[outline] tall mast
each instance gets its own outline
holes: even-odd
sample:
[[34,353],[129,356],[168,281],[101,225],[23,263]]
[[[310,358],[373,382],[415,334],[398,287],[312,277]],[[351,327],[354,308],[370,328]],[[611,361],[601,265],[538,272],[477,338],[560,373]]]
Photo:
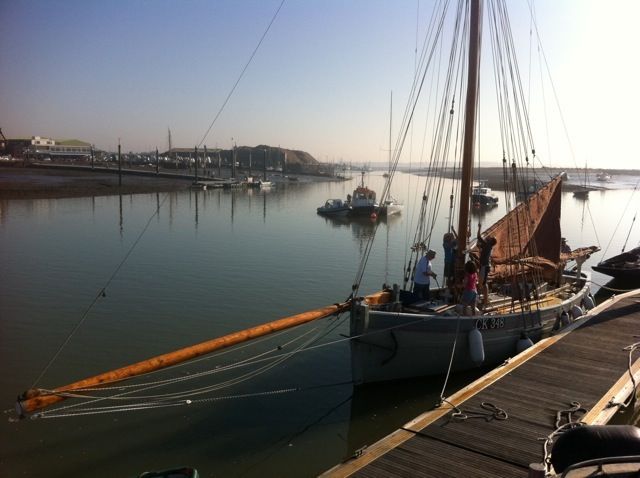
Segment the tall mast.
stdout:
[[482,9],[482,0],[471,0],[468,66],[467,91],[465,110],[465,123],[462,166],[462,179],[459,211],[458,234],[458,244],[456,262],[456,270],[463,270],[465,257],[463,251],[466,250],[469,237],[468,223],[471,192],[475,142],[477,105],[479,82],[480,49],[481,33]]
[[390,116],[389,137],[389,159],[388,170],[389,176],[391,173],[392,151],[392,122],[393,100],[393,94],[391,90],[390,101]]

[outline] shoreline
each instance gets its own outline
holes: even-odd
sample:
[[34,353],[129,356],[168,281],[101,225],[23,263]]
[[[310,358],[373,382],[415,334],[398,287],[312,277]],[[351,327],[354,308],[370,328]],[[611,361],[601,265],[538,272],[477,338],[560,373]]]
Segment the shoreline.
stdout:
[[178,191],[188,189],[192,182],[182,179],[156,178],[123,175],[121,187],[118,183],[118,176],[113,174],[68,170],[55,170],[11,167],[7,168],[0,167],[0,199],[8,200],[17,199],[48,199],[103,196],[122,194],[135,194]]
[[[57,167],[44,167],[40,165],[33,167],[12,166],[4,167],[0,164],[0,200],[31,199],[52,199],[138,194],[168,192],[189,190],[194,181],[194,177],[161,177],[132,173],[122,175],[122,186],[118,185],[118,176],[115,171],[99,171],[88,169]],[[284,176],[274,174],[271,179],[278,183],[296,184],[309,182],[338,181],[342,179],[305,175],[295,175],[295,183]],[[204,181],[211,180],[206,175],[199,179]]]

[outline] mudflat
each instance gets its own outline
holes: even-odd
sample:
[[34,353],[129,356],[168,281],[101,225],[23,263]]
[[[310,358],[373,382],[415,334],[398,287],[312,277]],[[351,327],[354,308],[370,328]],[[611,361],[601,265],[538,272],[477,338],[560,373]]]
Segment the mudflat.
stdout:
[[48,198],[83,197],[99,196],[119,194],[130,194],[174,191],[188,189],[191,183],[183,179],[159,178],[123,175],[121,187],[117,174],[89,171],[57,170],[12,167],[0,168],[0,199],[25,199]]

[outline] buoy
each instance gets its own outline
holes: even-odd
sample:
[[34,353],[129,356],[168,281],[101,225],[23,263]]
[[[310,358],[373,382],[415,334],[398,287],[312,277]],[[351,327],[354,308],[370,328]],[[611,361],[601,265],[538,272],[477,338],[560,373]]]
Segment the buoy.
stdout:
[[577,305],[574,305],[573,307],[572,305],[571,312],[575,321],[577,319],[584,315],[584,313],[581,307]]
[[529,348],[533,346],[533,342],[526,334],[522,333],[522,334],[516,345],[516,351],[518,354]]
[[563,328],[571,323],[571,320],[568,313],[567,313],[564,309],[560,315],[560,322],[562,326]]
[[469,350],[470,356],[472,360],[475,364],[479,366],[484,362],[485,356],[484,350],[483,339],[481,332],[476,328],[474,328],[469,331],[468,339],[469,345]]
[[590,310],[594,308],[595,307],[595,303],[593,297],[589,294],[583,298],[583,306],[584,306],[586,310]]

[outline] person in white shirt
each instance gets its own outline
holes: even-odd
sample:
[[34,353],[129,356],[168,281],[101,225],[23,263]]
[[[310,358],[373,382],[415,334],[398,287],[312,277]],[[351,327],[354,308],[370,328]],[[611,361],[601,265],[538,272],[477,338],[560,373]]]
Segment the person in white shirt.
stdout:
[[413,292],[415,295],[421,299],[426,300],[430,300],[430,278],[433,277],[434,279],[438,276],[432,270],[432,265],[431,261],[435,258],[436,254],[434,250],[428,250],[424,256],[419,260],[416,266],[414,279]]

